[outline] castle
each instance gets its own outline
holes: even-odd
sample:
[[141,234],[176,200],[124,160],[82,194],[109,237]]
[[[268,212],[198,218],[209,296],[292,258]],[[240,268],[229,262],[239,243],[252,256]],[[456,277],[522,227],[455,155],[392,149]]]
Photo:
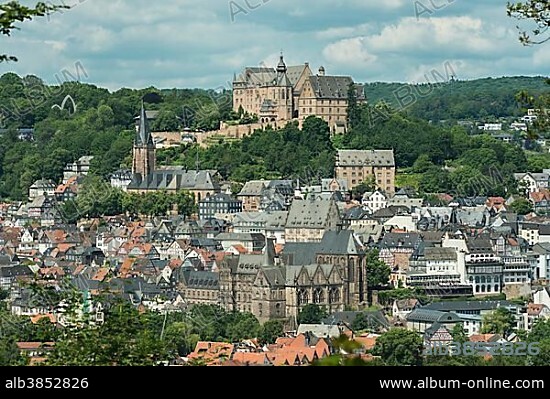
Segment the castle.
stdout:
[[324,67],[320,67],[317,75],[313,74],[308,63],[300,66],[291,66],[287,67],[281,54],[279,62],[276,68],[262,67],[246,67],[240,75],[235,75],[233,81],[233,109],[236,113],[241,110],[250,114],[257,115],[260,123],[279,122],[298,120],[300,124],[309,116],[318,116],[328,123],[332,133],[344,133],[347,129],[347,113],[349,93],[350,89],[354,90],[358,103],[365,102],[364,87],[354,83],[351,77],[345,76],[327,76]]

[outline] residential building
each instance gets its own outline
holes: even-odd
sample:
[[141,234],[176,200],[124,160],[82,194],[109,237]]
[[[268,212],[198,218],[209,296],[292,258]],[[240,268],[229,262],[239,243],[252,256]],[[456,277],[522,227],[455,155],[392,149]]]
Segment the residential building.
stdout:
[[288,215],[288,211],[275,211],[273,212],[241,212],[236,214],[232,220],[233,232],[238,233],[258,233],[263,234],[266,238],[275,240],[275,244],[285,244],[285,226]]
[[336,178],[346,180],[349,189],[353,189],[360,184],[370,179],[374,180],[375,186],[389,195],[393,195],[395,191],[395,174],[396,168],[393,150],[339,150],[337,156],[335,172]]
[[362,199],[362,205],[367,207],[370,212],[373,213],[379,210],[387,207],[388,203],[388,197],[384,193],[379,190],[372,192],[364,192]]
[[242,211],[242,201],[236,199],[228,194],[222,193],[219,193],[209,196],[208,195],[198,203],[199,209],[198,211],[200,219],[207,219],[215,217],[218,214],[234,214]]
[[547,173],[533,173],[530,172],[526,173],[514,173],[514,177],[518,183],[519,190],[525,190],[525,193],[531,193],[545,189],[549,188],[550,175]]
[[132,180],[132,171],[125,169],[120,169],[110,174],[110,183],[112,187],[117,188],[123,191],[126,191]]
[[246,183],[236,197],[242,202],[243,211],[248,212],[254,212],[260,210],[261,197],[263,191],[267,186],[268,182],[263,180],[253,180]]
[[312,242],[321,241],[324,233],[329,230],[336,230],[341,221],[340,218],[340,212],[336,203],[333,199],[325,199],[317,198],[313,195],[309,195],[307,199],[303,200],[297,199],[293,201],[288,214],[285,229],[285,242]]
[[520,320],[519,324],[521,329],[530,332],[537,321],[542,320],[546,320],[550,319],[550,310],[547,305],[541,304],[529,303],[527,307],[524,312],[520,314]]
[[30,201],[31,201],[40,196],[50,197],[54,196],[56,185],[52,180],[48,179],[41,179],[36,181],[30,186],[28,195]]
[[79,177],[86,176],[90,170],[91,162],[94,156],[83,156],[79,158],[79,159],[72,163],[67,164],[64,169],[63,176],[63,183],[66,184],[68,180],[72,177]]

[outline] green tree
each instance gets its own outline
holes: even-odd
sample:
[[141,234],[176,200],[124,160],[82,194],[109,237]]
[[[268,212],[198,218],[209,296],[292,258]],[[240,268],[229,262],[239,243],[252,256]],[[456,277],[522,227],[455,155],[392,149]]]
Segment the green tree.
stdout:
[[322,319],[328,316],[325,308],[316,304],[306,304],[298,314],[298,324],[320,324]]
[[453,326],[451,333],[453,340],[455,342],[463,343],[469,341],[462,323],[458,323]]
[[16,343],[15,339],[11,338],[2,338],[0,341],[0,366],[22,366],[27,364],[27,359],[20,353]]
[[225,319],[226,329],[225,336],[232,342],[239,342],[245,339],[253,339],[258,337],[261,327],[257,319],[252,313],[245,312],[243,313],[235,312],[227,315]]
[[376,189],[375,178],[373,175],[369,175],[371,176],[366,177],[365,180],[360,183],[352,189],[352,194],[355,199],[360,200],[365,193],[374,191]]
[[377,339],[373,350],[373,354],[380,356],[386,365],[393,366],[418,366],[422,365],[423,342],[421,336],[416,332],[403,329],[394,328],[383,334]]
[[388,284],[389,278],[391,271],[389,267],[385,263],[379,259],[379,251],[375,249],[369,251],[366,256],[365,261],[366,265],[367,281],[367,286],[371,289],[377,287],[384,286]]
[[541,44],[549,40],[550,36],[545,36],[550,27],[550,5],[547,0],[528,0],[524,2],[512,3],[508,3],[507,8],[507,15],[519,20],[530,20],[534,25],[530,33],[520,29],[519,35],[519,39],[522,44],[527,45]]
[[50,320],[46,317],[41,319],[35,324],[34,324],[30,330],[31,335],[30,339],[31,341],[42,342],[55,342],[59,334],[55,324],[52,324]]
[[526,343],[536,345],[540,351],[538,355],[532,356],[529,357],[532,364],[536,366],[546,366],[550,364],[550,320],[538,320],[534,325],[531,331],[528,335],[526,339]]
[[354,82],[351,82],[348,87],[348,99],[347,118],[348,128],[352,129],[358,125],[360,118],[360,111],[357,100],[357,88]]
[[148,366],[156,365],[161,361],[169,360],[169,348],[156,331],[147,328],[147,314],[141,314],[127,302],[120,300],[111,304],[109,310],[105,312],[105,322],[97,327],[85,322],[81,325],[66,328],[61,335],[47,361],[49,365],[63,365],[90,366],[101,365],[108,366]]
[[482,328],[481,333],[485,334],[488,333],[500,334],[504,337],[506,337],[514,331],[516,324],[516,320],[514,314],[508,309],[503,307],[499,307],[494,311],[485,315],[482,322]]
[[367,312],[361,312],[356,316],[351,325],[352,330],[357,332],[358,331],[363,331],[376,332],[380,330],[380,323],[373,317]]
[[[18,22],[23,22],[27,20],[31,20],[36,17],[41,17],[49,14],[55,11],[70,7],[63,5],[53,5],[48,2],[38,2],[34,7],[30,7],[22,5],[17,1],[11,1],[0,4],[0,31],[3,35],[10,36],[12,31],[20,28],[15,25]],[[17,61],[17,57],[5,54],[0,54],[0,62],[7,61]]]
[[282,321],[278,320],[270,320],[265,322],[262,326],[260,336],[260,342],[263,344],[270,344],[275,343],[276,339],[280,337],[284,336],[284,325]]
[[427,171],[434,166],[430,158],[427,154],[421,154],[416,160],[414,163],[412,168],[414,173],[423,173]]
[[365,366],[369,364],[356,354],[356,352],[361,349],[361,344],[344,334],[343,334],[338,337],[331,338],[331,343],[334,354],[331,355],[318,360],[313,363],[313,366]]
[[184,322],[174,322],[167,325],[165,333],[163,337],[164,341],[168,343],[169,347],[168,348],[170,352],[177,354],[180,356],[185,356],[192,352],[200,339],[200,335],[192,333],[192,327]]
[[531,203],[531,202],[524,198],[519,198],[514,201],[510,206],[510,210],[520,215],[525,215],[530,213],[533,211],[533,207]]

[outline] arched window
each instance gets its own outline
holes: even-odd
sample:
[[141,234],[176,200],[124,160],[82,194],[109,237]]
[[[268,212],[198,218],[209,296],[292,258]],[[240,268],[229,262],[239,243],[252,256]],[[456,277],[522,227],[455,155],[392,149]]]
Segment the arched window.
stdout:
[[314,297],[313,299],[315,304],[323,303],[324,301],[324,293],[322,288],[316,288],[314,291]]
[[339,289],[334,287],[335,288],[331,288],[329,292],[329,303],[336,303],[340,302],[340,294]]
[[298,292],[298,305],[300,305],[307,304],[309,301],[309,296],[307,290],[303,289],[300,289]]

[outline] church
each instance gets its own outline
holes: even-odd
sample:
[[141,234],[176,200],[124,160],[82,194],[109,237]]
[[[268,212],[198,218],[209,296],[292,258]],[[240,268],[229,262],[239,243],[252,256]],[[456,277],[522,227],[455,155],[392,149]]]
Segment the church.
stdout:
[[188,170],[183,167],[157,167],[156,160],[155,147],[149,126],[144,104],[142,102],[138,125],[136,131],[133,148],[132,177],[127,189],[128,193],[145,193],[153,191],[159,191],[174,192],[182,190],[186,190],[193,194],[197,203],[206,197],[220,192],[220,187],[217,176],[217,171],[211,170]]

